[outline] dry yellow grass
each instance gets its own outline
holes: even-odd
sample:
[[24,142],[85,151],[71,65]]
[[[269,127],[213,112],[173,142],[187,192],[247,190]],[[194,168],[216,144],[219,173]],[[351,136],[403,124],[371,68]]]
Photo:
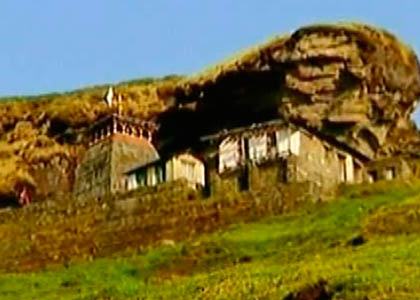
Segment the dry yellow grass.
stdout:
[[[21,182],[27,182],[37,186],[32,177],[34,166],[39,163],[49,163],[55,156],[75,161],[78,151],[70,151],[73,145],[61,144],[57,141],[63,133],[85,128],[98,119],[111,112],[102,100],[109,86],[105,86],[92,87],[68,93],[43,95],[37,96],[0,98],[0,200],[15,193],[15,184]],[[180,77],[170,76],[161,80],[144,80],[121,83],[115,85],[116,92],[124,95],[123,109],[125,114],[140,118],[148,118],[165,110],[164,98],[173,93],[174,87]]]

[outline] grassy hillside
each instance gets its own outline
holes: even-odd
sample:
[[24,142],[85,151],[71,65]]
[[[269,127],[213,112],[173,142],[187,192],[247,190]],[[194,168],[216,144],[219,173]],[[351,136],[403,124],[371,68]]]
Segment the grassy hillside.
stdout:
[[323,279],[327,281],[329,288],[334,294],[333,299],[418,299],[420,295],[418,284],[420,255],[419,225],[420,221],[420,182],[396,183],[379,183],[371,186],[347,188],[340,199],[331,203],[309,205],[289,214],[252,223],[235,225],[225,230],[193,240],[173,245],[170,241],[160,247],[135,255],[101,259],[78,265],[68,266],[33,274],[6,274],[0,276],[0,299],[15,299],[282,299],[290,293]]

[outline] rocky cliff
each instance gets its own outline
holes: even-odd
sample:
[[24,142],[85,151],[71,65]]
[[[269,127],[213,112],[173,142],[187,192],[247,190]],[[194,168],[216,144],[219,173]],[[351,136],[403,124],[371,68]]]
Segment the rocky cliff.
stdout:
[[296,31],[292,35],[275,38],[267,43],[249,50],[229,61],[185,81],[178,91],[179,104],[193,103],[202,109],[212,111],[215,105],[219,107],[230,106],[230,111],[244,111],[258,119],[264,114],[270,117],[274,114],[314,127],[348,142],[371,157],[388,155],[419,139],[416,127],[411,120],[411,115],[417,106],[420,93],[420,69],[416,54],[389,32],[364,25],[355,24],[323,25],[305,27]]
[[[322,131],[350,144],[371,157],[387,156],[405,149],[415,150],[420,140],[416,127],[410,118],[417,105],[420,94],[420,69],[416,54],[393,35],[383,30],[359,24],[340,24],[336,25],[317,25],[302,28],[290,35],[277,37],[262,45],[255,47],[199,74],[185,78],[172,76],[159,80],[137,81],[116,85],[116,91],[124,96],[124,114],[141,118],[154,118],[161,126],[160,138],[170,140],[176,137],[191,140],[202,134],[234,126],[281,117]],[[84,131],[87,126],[110,112],[101,100],[108,87],[102,86],[65,94],[57,94],[26,98],[6,98],[0,103],[0,197],[13,197],[20,183],[34,186],[39,195],[49,195],[44,174],[49,173],[65,191],[71,189],[73,172],[85,149]]]

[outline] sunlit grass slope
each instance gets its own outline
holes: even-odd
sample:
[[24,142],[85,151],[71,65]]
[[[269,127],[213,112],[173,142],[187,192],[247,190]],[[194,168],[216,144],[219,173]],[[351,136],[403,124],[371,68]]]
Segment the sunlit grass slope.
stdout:
[[[100,259],[87,263],[31,274],[6,274],[0,276],[0,299],[283,299],[288,293],[298,290],[307,285],[325,279],[335,294],[333,299],[397,299],[420,299],[420,288],[417,281],[420,276],[420,232],[412,228],[420,228],[420,182],[396,183],[379,183],[371,186],[346,188],[340,198],[331,203],[307,205],[292,213],[247,224],[237,224],[225,230],[172,246],[161,246],[142,253],[112,258]],[[356,238],[364,239],[364,243],[356,246],[350,242]],[[385,216],[391,216],[391,222],[384,221]],[[392,228],[397,223],[398,231]]]

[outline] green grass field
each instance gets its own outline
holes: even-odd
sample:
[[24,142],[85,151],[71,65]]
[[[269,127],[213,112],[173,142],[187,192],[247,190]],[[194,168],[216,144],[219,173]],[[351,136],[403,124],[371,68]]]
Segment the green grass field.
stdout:
[[[6,274],[0,276],[0,299],[282,299],[289,293],[325,278],[335,292],[334,299],[420,299],[420,224],[420,183],[396,183],[380,183],[366,187],[350,187],[345,189],[341,198],[329,203],[307,205],[289,214],[245,224],[236,224],[224,230],[171,246],[161,246],[145,252],[111,258],[98,259],[91,262],[30,274]],[[352,238],[362,235],[366,242],[358,246],[351,245]]]

